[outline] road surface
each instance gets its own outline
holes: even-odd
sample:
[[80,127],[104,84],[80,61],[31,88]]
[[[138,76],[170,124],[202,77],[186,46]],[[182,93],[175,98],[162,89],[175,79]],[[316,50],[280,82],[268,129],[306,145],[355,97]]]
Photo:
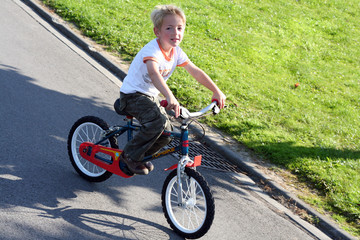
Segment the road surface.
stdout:
[[[181,239],[169,227],[162,212],[160,200],[162,185],[168,173],[161,170],[175,163],[172,157],[161,159],[154,163],[155,171],[148,175],[125,179],[115,176],[102,183],[89,183],[79,177],[71,166],[67,153],[67,135],[73,123],[79,118],[86,115],[99,116],[111,124],[119,123],[122,119],[112,110],[112,105],[119,94],[120,81],[50,26],[19,0],[3,0],[0,10],[0,120],[1,124],[0,153],[0,239],[177,239]],[[304,222],[279,205],[256,187],[252,181],[244,175],[202,168],[198,168],[207,180],[214,193],[216,208],[215,218],[212,227],[203,239],[326,239],[325,235],[310,225]]]

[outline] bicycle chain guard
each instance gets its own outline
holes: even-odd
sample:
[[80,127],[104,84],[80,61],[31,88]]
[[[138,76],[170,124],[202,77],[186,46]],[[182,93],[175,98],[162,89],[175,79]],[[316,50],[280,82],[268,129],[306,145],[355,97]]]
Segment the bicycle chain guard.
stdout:
[[[98,166],[110,172],[125,178],[128,178],[133,177],[126,174],[120,169],[119,165],[119,161],[122,150],[106,147],[100,145],[96,145],[92,143],[88,142],[85,142],[80,145],[79,150],[81,157]],[[98,153],[102,153],[107,155],[111,157],[112,161],[110,160],[105,159],[97,155]]]

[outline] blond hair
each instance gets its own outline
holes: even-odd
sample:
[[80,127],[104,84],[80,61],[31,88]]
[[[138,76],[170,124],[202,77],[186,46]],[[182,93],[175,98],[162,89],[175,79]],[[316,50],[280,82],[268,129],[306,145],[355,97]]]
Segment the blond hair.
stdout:
[[160,29],[162,25],[164,17],[165,17],[168,15],[173,15],[173,14],[177,15],[181,17],[185,26],[186,20],[186,18],[184,13],[179,7],[172,5],[160,5],[156,7],[151,14],[151,19],[155,28]]

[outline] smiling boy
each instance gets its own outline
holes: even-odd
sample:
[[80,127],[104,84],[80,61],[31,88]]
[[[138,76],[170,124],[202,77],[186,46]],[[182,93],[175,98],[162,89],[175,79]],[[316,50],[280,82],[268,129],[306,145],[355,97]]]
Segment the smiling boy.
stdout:
[[136,174],[147,174],[155,167],[149,162],[143,164],[141,161],[145,155],[150,155],[155,153],[170,142],[171,138],[161,135],[164,130],[171,130],[172,127],[165,111],[160,105],[157,97],[160,92],[165,97],[168,103],[166,109],[175,111],[175,117],[178,117],[180,113],[180,107],[179,103],[166,83],[176,67],[183,67],[201,84],[213,92],[212,99],[217,99],[220,108],[224,107],[226,97],[207,74],[190,61],[187,56],[179,46],[183,38],[186,21],[186,17],[181,9],[172,5],[164,5],[156,7],[151,16],[154,26],[154,32],[157,38],[151,41],[141,49],[134,59],[120,89],[120,109],[135,117],[140,123],[142,127],[140,131],[132,140],[127,143],[119,160],[126,163],[129,169]]

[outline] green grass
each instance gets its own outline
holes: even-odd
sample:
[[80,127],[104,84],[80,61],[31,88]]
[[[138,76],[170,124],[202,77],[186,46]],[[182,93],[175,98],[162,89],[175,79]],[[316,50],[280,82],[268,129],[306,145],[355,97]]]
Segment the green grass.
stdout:
[[[322,195],[317,199],[304,199],[332,213],[334,217],[343,227],[354,235],[360,236],[360,78],[360,3],[356,0],[330,0],[326,1],[308,0],[275,0],[251,1],[229,0],[208,1],[204,0],[192,1],[188,0],[166,1],[162,3],[174,3],[181,7],[187,16],[186,32],[182,46],[192,61],[208,73],[228,97],[228,108],[216,117],[207,119],[207,123],[217,127],[230,134],[236,139],[273,163],[291,170],[301,179],[320,191]],[[154,38],[150,14],[157,2],[152,1],[104,0],[46,0],[45,3],[55,9],[56,13],[79,27],[83,33],[129,60],[149,41]],[[168,84],[182,103],[191,109],[203,106],[210,100],[211,94],[180,69],[173,76]],[[293,87],[299,81],[300,87]]]

